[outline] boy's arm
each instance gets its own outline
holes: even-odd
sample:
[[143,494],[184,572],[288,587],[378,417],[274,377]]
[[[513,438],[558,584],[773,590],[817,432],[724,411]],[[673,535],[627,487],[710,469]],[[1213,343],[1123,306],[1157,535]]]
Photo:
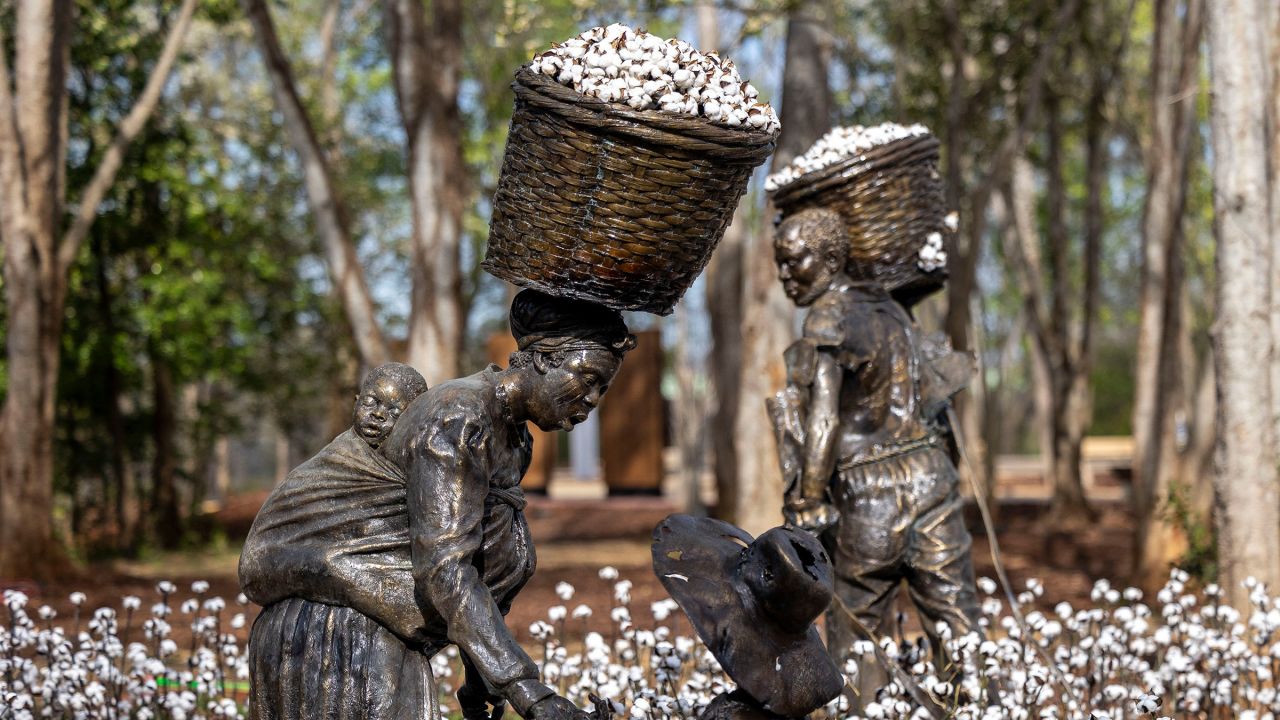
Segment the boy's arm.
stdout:
[[838,405],[841,389],[843,373],[834,356],[828,352],[818,352],[808,412],[805,425],[805,442],[801,480],[801,497],[807,501],[826,502],[826,490],[835,468],[838,424]]

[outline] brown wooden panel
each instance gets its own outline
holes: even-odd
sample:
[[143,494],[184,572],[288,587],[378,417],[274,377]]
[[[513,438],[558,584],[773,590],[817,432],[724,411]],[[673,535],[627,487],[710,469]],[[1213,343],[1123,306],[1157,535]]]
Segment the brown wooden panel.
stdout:
[[663,358],[659,330],[637,332],[638,345],[627,356],[600,406],[601,426],[600,431],[603,474],[610,493],[659,493],[663,476],[662,453],[665,444],[664,429],[665,406],[660,392]]
[[[542,431],[529,422],[527,426],[533,438],[533,455],[530,466],[521,483],[522,489],[545,491],[556,463],[558,440],[556,434]],[[490,361],[504,368],[508,366],[510,354],[517,349],[516,341],[508,332],[491,335],[487,343],[487,354]]]

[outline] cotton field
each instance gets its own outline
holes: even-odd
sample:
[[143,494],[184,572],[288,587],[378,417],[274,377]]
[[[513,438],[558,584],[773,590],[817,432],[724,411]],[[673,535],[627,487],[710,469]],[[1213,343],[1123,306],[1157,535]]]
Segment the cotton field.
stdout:
[[[1192,593],[1186,574],[1175,570],[1152,604],[1139,590],[1114,588],[1104,580],[1095,585],[1088,608],[1060,603],[1048,611],[1029,610],[1020,623],[994,582],[981,580],[985,633],[947,639],[953,664],[936,673],[920,640],[882,638],[881,649],[899,668],[893,680],[855,716],[843,696],[816,715],[825,718],[1081,718],[1274,718],[1279,705],[1275,679],[1280,659],[1280,604],[1260,584],[1249,582],[1251,606],[1241,610],[1221,604],[1222,590],[1213,584]],[[186,720],[243,717],[247,674],[246,650],[232,631],[245,627],[244,597],[231,604],[208,594],[208,584],[195,582],[188,593],[162,581],[151,600],[124,596],[116,608],[86,608],[83,594],[72,594],[72,616],[58,616],[50,607],[32,607],[22,592],[5,592],[6,619],[0,630],[0,718],[121,718]],[[662,600],[643,610],[631,607],[631,583],[612,568],[602,569],[599,582],[612,585],[612,608],[593,608],[573,602],[576,589],[565,582],[557,586],[558,603],[528,629],[533,640],[528,649],[539,665],[544,681],[586,708],[591,694],[610,700],[617,716],[639,720],[695,717],[714,695],[734,687],[705,647],[691,635],[673,600]],[[446,715],[458,716],[454,685],[461,677],[456,650],[450,649],[433,659]],[[1028,607],[1048,607],[1041,584],[1031,580],[1016,599]],[[609,614],[608,632],[587,631],[587,621],[596,611]],[[174,627],[183,623],[191,628],[190,640],[175,641]],[[857,648],[867,662],[876,662],[870,641]],[[844,670],[851,679],[859,669],[851,662]],[[926,698],[936,715],[911,698]]]

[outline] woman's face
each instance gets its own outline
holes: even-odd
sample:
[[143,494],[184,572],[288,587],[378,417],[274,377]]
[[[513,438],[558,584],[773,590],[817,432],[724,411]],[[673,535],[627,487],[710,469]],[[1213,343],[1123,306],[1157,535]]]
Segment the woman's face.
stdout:
[[543,431],[571,430],[573,426],[586,420],[589,414],[598,404],[620,366],[621,358],[611,351],[602,349],[573,351],[566,353],[564,361],[557,366],[547,365],[541,369],[529,405],[530,419]]

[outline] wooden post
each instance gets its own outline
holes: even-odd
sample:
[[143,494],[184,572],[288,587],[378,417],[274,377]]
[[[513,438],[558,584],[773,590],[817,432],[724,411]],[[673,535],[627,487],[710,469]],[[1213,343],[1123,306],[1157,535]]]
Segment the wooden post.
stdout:
[[[556,463],[558,443],[558,433],[543,432],[530,422],[528,428],[533,438],[533,456],[529,468],[521,482],[521,486],[525,491],[532,490],[545,492]],[[510,354],[517,350],[516,340],[506,331],[490,336],[487,343],[487,354],[490,361],[505,368],[508,364]]]
[[662,453],[665,442],[665,405],[659,390],[663,366],[663,358],[659,330],[637,332],[638,345],[627,356],[599,407],[603,473],[610,494],[659,494],[663,476]]

